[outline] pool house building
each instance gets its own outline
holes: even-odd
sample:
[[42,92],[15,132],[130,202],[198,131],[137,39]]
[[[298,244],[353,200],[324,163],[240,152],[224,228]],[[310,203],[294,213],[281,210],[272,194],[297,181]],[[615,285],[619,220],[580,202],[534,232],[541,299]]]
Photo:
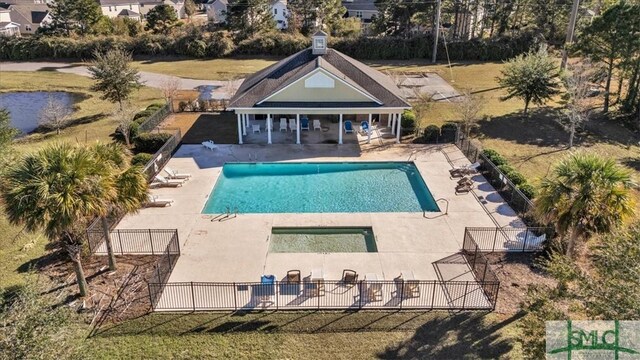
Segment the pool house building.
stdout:
[[238,141],[241,145],[249,138],[268,144],[278,142],[280,132],[295,132],[295,144],[301,144],[301,131],[309,131],[309,135],[316,134],[314,139],[343,144],[347,135],[352,139],[357,132],[370,142],[374,130],[379,136],[394,138],[399,144],[401,132],[401,112],[411,107],[401,94],[400,90],[391,78],[376,70],[327,46],[327,34],[319,30],[312,36],[312,46],[288,57],[256,73],[244,80],[236,93],[231,99],[228,108],[237,114]]

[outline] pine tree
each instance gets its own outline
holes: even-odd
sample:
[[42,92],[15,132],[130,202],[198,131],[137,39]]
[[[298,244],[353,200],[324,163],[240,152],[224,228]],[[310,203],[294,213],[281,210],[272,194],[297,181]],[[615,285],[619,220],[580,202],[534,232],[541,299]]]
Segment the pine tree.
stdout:
[[260,32],[274,30],[276,26],[271,10],[270,4],[270,0],[231,0],[227,7],[226,18],[229,29],[237,32],[237,37],[240,39],[248,38]]

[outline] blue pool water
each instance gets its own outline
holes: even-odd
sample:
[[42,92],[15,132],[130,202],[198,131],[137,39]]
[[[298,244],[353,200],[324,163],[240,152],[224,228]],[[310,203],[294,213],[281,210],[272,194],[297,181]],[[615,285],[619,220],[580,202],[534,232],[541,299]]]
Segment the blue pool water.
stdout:
[[337,213],[368,212],[407,212],[440,211],[428,188],[414,164],[409,162],[357,162],[347,163],[329,162],[325,163],[239,163],[225,164],[222,172],[202,212],[206,214],[218,214],[226,212],[228,206],[233,212],[237,207],[238,213]]

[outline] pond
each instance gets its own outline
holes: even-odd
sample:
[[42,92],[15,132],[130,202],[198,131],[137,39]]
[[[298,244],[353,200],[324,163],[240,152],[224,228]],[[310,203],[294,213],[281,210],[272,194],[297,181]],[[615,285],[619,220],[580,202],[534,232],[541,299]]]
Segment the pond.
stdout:
[[40,112],[46,105],[50,96],[51,97],[72,109],[74,102],[73,94],[66,92],[10,92],[8,93],[0,93],[0,107],[5,108],[10,112],[10,119],[12,126],[20,130],[24,133],[28,133],[34,130],[38,127],[38,120]]

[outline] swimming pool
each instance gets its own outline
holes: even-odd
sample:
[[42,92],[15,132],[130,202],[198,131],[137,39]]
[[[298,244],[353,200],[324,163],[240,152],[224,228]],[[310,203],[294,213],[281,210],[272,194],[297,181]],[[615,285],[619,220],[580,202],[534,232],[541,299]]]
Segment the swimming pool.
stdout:
[[438,206],[413,162],[321,162],[317,163],[226,163],[202,212],[206,214],[217,214],[226,212],[228,208],[239,213],[342,213],[365,212],[408,212],[439,211]]

